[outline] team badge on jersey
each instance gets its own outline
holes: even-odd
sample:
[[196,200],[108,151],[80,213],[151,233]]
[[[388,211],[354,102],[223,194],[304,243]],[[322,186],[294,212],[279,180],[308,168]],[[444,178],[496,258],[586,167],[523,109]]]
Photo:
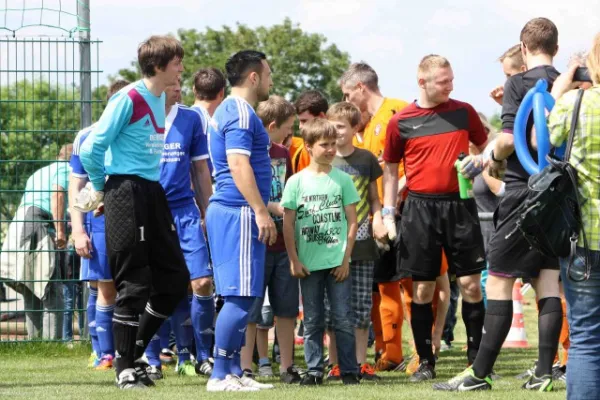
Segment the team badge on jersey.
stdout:
[[381,130],[381,124],[378,124],[375,128],[375,136],[378,136]]

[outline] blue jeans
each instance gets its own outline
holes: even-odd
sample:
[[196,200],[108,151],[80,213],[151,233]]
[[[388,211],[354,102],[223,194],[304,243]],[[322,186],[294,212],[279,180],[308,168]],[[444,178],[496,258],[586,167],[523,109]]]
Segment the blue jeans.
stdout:
[[[582,282],[576,282],[567,278],[567,270],[568,260],[561,258],[561,274],[567,305],[567,316],[570,328],[570,339],[571,343],[567,371],[567,396],[568,400],[590,399],[597,398],[600,391],[600,251],[590,251],[591,275],[589,280]],[[571,268],[570,275],[576,279],[581,279],[585,270],[585,264],[583,256],[584,250],[578,247],[576,257]]]
[[67,282],[63,284],[63,295],[65,311],[64,310],[63,325],[63,340],[69,341],[73,339],[73,316],[74,310],[78,310],[79,317],[78,320],[79,332],[82,336],[84,329],[84,323],[85,319],[82,311],[83,305],[82,291],[80,282]]
[[336,338],[339,364],[342,375],[349,374],[358,375],[358,370],[355,349],[355,339],[353,323],[353,315],[351,303],[352,282],[349,275],[343,282],[337,283],[330,269],[311,271],[310,275],[300,280],[304,311],[304,340],[305,360],[307,364],[309,375],[323,376],[324,365],[323,358],[323,339],[325,331],[325,316],[324,299],[326,291],[330,302],[332,323]]

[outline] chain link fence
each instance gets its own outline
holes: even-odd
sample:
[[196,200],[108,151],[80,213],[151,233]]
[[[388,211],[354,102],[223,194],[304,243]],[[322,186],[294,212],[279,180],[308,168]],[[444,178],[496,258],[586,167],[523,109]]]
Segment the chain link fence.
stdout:
[[79,280],[79,261],[71,247],[62,243],[68,236],[69,221],[67,195],[71,144],[77,132],[99,115],[104,97],[99,81],[99,41],[90,40],[90,13],[88,0],[46,1],[28,8],[25,1],[4,2],[5,7],[0,10],[0,42],[0,249],[0,341],[69,341],[86,337],[85,308],[85,288]]

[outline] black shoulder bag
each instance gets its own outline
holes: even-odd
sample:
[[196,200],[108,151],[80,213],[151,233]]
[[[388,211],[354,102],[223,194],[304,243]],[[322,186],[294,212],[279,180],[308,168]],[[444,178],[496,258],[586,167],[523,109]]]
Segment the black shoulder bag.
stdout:
[[576,98],[564,160],[556,157],[553,150],[546,158],[549,163],[542,171],[531,176],[528,181],[528,193],[524,202],[516,211],[519,216],[517,226],[532,248],[549,257],[570,257],[566,275],[570,276],[570,269],[576,254],[576,246],[582,231],[585,251],[586,272],[580,281],[589,279],[591,267],[589,260],[587,238],[583,230],[580,211],[581,205],[577,183],[577,172],[569,162],[583,94],[584,90],[579,90]]

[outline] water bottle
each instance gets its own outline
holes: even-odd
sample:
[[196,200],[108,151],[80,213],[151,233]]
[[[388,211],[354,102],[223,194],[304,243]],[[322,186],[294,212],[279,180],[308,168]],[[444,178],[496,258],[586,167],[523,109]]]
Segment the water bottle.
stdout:
[[457,175],[458,179],[460,196],[461,199],[469,199],[473,197],[473,189],[471,180],[466,178],[461,172],[461,166],[462,162],[467,155],[463,152],[461,152],[458,157],[457,161],[455,163],[455,167],[457,171]]

